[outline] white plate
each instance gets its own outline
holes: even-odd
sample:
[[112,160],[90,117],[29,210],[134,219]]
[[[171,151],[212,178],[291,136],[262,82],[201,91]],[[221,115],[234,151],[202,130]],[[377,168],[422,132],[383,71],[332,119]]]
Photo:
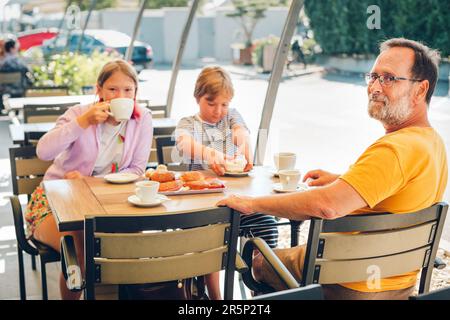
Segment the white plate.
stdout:
[[154,207],[159,205],[165,201],[170,200],[166,196],[159,194],[158,193],[157,198],[150,202],[142,202],[139,197],[135,196],[137,195],[132,195],[128,197],[128,202],[139,207]]
[[299,184],[295,190],[291,190],[283,189],[282,184],[280,183],[276,183],[274,184],[273,185],[273,190],[280,193],[286,193],[300,191],[305,191],[309,189],[309,187],[305,184],[303,183]]
[[225,176],[237,177],[241,177],[248,176],[249,174],[249,172],[225,172]]
[[114,173],[106,175],[105,174],[104,179],[110,183],[121,184],[133,182],[140,178],[141,177],[137,175],[132,173]]

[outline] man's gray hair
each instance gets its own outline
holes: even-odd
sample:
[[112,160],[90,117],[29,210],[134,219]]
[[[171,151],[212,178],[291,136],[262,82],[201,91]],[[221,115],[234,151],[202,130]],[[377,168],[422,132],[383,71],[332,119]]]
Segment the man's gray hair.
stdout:
[[429,80],[429,88],[426,97],[427,104],[429,105],[432,96],[436,85],[438,76],[439,64],[441,58],[438,50],[432,49],[419,42],[403,38],[394,38],[385,41],[380,44],[380,52],[381,52],[394,47],[404,47],[412,49],[415,54],[415,60],[411,70],[413,78],[423,80]]

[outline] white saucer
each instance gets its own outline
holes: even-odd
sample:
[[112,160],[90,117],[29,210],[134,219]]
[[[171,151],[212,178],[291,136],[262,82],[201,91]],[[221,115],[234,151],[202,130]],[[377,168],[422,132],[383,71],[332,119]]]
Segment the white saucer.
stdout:
[[170,199],[165,196],[160,194],[158,194],[156,198],[151,202],[142,202],[139,197],[135,196],[137,195],[132,195],[128,197],[128,202],[139,207],[154,207],[159,205],[165,201],[169,200]]
[[104,178],[107,181],[111,183],[120,184],[128,183],[133,182],[140,178],[141,177],[133,173],[113,173],[111,174],[105,175]]
[[225,175],[226,176],[237,177],[241,177],[248,176],[249,174],[249,172],[227,172],[226,170]]
[[293,190],[283,189],[282,184],[280,183],[276,183],[274,184],[273,185],[273,190],[280,193],[286,193],[300,191],[305,191],[309,189],[309,188],[306,184],[302,183],[299,184],[295,190]]

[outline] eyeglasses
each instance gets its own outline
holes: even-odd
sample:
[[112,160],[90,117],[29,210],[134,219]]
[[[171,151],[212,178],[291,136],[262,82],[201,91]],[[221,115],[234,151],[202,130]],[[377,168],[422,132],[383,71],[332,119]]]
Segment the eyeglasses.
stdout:
[[380,83],[380,84],[385,87],[390,87],[395,81],[402,80],[406,80],[416,82],[424,81],[423,80],[417,79],[412,79],[401,77],[396,77],[392,75],[389,74],[379,75],[376,73],[366,73],[365,76],[366,83],[371,86],[378,78]]

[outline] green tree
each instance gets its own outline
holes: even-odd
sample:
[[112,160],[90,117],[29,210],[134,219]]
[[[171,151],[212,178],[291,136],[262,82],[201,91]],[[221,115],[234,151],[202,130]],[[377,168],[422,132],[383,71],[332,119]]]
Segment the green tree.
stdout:
[[243,32],[246,40],[246,48],[252,46],[252,39],[254,30],[259,20],[265,17],[265,12],[273,1],[269,0],[231,0],[234,7],[234,11],[226,16],[233,18],[238,21],[241,26]]
[[164,7],[184,7],[188,6],[188,0],[149,0],[146,6],[146,8],[153,9],[158,9]]
[[[95,9],[98,10],[106,8],[114,7],[115,6],[117,1],[115,0],[97,0],[96,2]],[[92,0],[73,0],[72,3],[78,5],[82,11],[85,10],[89,10]],[[67,4],[71,2],[71,0],[66,0]]]
[[[431,47],[439,49],[445,56],[450,54],[450,32],[448,28],[448,21],[450,21],[450,7],[446,1],[434,0],[425,0],[421,1],[411,0],[361,0],[357,1],[349,0],[305,0],[305,11],[310,21],[316,39],[325,54],[377,54],[379,43],[386,39],[396,37],[403,37],[419,41]],[[381,24],[381,29],[368,29],[366,24],[369,16],[366,9],[371,5],[376,5],[380,8]]]

